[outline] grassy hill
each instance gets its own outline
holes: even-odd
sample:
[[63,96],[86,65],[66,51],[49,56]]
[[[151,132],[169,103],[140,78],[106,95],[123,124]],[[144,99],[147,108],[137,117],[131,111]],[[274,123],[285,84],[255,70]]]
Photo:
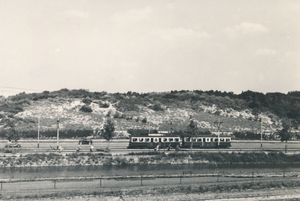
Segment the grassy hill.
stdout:
[[63,131],[74,132],[78,130],[88,130],[90,133],[101,129],[106,118],[111,117],[115,122],[116,130],[124,130],[137,128],[165,130],[181,130],[185,129],[191,117],[196,121],[201,129],[215,131],[214,122],[218,120],[222,121],[222,131],[250,131],[257,132],[260,128],[260,119],[262,120],[264,129],[275,130],[280,127],[280,120],[283,118],[290,118],[295,128],[300,123],[300,92],[289,92],[288,94],[276,93],[263,94],[258,92],[247,91],[237,95],[231,92],[209,91],[201,91],[197,90],[193,91],[175,91],[158,93],[154,92],[141,94],[134,92],[121,93],[91,92],[82,89],[75,90],[62,89],[58,91],[28,94],[24,93],[0,99],[0,132],[4,132],[6,122],[11,121],[15,122],[15,129],[19,132],[29,132],[36,133],[38,118],[40,118],[40,130],[45,132],[48,131],[55,131],[57,127],[57,119],[60,119],[60,129]]

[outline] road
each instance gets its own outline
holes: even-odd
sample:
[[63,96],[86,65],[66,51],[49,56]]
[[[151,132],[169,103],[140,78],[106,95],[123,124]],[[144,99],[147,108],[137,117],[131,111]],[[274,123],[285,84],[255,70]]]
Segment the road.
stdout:
[[[15,148],[15,152],[20,153],[42,152],[46,152],[57,151],[53,149],[57,147],[57,140],[40,140],[38,149],[38,140],[19,140],[19,143],[23,146],[20,148]],[[214,151],[218,152],[223,151],[260,151],[261,145],[261,141],[232,141],[232,147],[227,149],[192,149],[195,151]],[[109,143],[109,147],[112,154],[119,154],[133,152],[142,152],[149,151],[149,149],[127,149],[128,143],[128,139],[118,139],[113,141]],[[63,152],[74,152],[78,146],[80,146],[82,152],[89,152],[91,145],[82,145],[78,145],[78,140],[74,139],[69,139],[67,140],[60,140],[58,144],[64,148]],[[265,151],[271,150],[284,151],[285,147],[285,143],[278,141],[263,141],[262,146]],[[93,146],[97,149],[105,149],[108,145],[107,141],[100,139],[93,139]],[[288,143],[288,151],[293,152],[300,152],[300,141],[292,141]],[[0,143],[0,147],[5,147],[6,141],[2,140]]]

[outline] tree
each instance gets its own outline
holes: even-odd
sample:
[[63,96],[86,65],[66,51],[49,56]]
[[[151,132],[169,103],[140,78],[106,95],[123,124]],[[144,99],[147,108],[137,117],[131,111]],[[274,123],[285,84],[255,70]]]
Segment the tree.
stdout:
[[20,139],[20,137],[16,130],[15,129],[15,122],[13,120],[7,119],[6,120],[5,124],[4,128],[5,128],[7,132],[6,131],[6,136],[7,140],[11,141],[14,140],[16,141]]
[[283,119],[282,122],[282,128],[278,133],[280,137],[281,142],[284,142],[285,140],[285,154],[287,151],[287,141],[291,139],[292,139],[293,135],[293,133],[291,131],[292,126],[291,125],[291,121],[288,119]]
[[115,127],[113,122],[109,117],[106,121],[106,123],[105,123],[102,131],[101,136],[108,141],[107,149],[109,150],[109,143],[115,135]]
[[190,119],[189,125],[187,127],[187,134],[190,138],[191,140],[191,144],[190,148],[192,152],[193,146],[193,137],[195,137],[196,136],[198,132],[198,128],[196,122],[192,119]]

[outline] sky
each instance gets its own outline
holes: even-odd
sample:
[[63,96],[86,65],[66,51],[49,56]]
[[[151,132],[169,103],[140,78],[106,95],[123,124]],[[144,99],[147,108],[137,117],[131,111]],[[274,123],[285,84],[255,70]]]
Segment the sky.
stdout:
[[29,93],[59,90],[63,88],[71,89],[85,89],[92,92],[101,91],[125,93],[129,91],[142,93],[151,92],[161,92],[175,90],[215,90],[239,93],[249,90],[265,93],[272,92],[286,92],[300,90],[300,1],[296,0],[153,0],[61,0],[0,0],[0,95],[7,96],[24,92]]

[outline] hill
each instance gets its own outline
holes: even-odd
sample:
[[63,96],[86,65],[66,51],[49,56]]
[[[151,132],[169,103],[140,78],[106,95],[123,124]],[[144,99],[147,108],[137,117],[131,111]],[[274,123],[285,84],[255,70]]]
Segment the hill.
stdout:
[[60,131],[69,132],[69,136],[78,136],[76,132],[85,130],[90,133],[100,131],[106,118],[110,117],[114,119],[116,126],[116,130],[140,129],[156,129],[165,131],[176,130],[183,130],[188,124],[190,118],[194,119],[202,130],[206,130],[215,131],[214,122],[218,120],[222,121],[222,131],[246,131],[259,132],[260,128],[260,121],[262,119],[263,129],[274,131],[280,127],[280,120],[284,118],[290,118],[296,129],[300,121],[300,92],[296,91],[287,94],[279,93],[269,93],[265,94],[251,91],[242,92],[241,94],[235,94],[231,92],[188,90],[165,92],[139,93],[133,92],[121,93],[91,92],[82,89],[76,90],[62,89],[58,91],[27,94],[22,93],[6,98],[2,97],[0,100],[0,133],[4,133],[5,125],[7,121],[11,121],[15,122],[15,129],[21,133],[31,133],[36,137],[38,117],[40,120],[40,128],[41,132],[51,132],[55,134],[57,126],[57,119],[60,119]]

